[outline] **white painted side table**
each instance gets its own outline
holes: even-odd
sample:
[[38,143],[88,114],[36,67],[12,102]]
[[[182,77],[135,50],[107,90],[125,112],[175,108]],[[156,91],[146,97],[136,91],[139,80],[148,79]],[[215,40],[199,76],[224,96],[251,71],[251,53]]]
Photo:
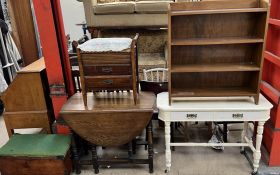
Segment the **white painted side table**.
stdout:
[[[184,101],[173,101],[169,107],[168,94],[169,93],[166,92],[158,94],[157,99],[157,106],[159,110],[159,119],[165,122],[165,132],[166,154],[166,172],[170,171],[171,165],[171,146],[236,146],[241,147],[243,152],[245,146],[250,148],[253,152],[253,170],[252,174],[256,174],[258,170],[261,153],[260,149],[262,140],[263,134],[264,123],[270,118],[270,109],[274,106],[261,95],[260,96],[260,100],[258,105],[255,104],[253,98],[245,97],[210,97],[212,98],[200,97],[188,98]],[[192,121],[202,121],[206,122],[223,121],[237,121],[244,122],[244,126],[243,131],[241,137],[243,143],[172,143],[170,141],[170,122],[190,122]],[[254,147],[252,139],[247,137],[248,121],[253,121],[258,122],[256,141],[256,146]]]

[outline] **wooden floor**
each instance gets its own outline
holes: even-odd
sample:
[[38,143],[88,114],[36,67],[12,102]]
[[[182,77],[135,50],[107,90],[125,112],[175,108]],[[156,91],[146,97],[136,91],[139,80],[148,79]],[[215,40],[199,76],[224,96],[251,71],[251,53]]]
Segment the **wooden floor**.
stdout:
[[[244,156],[239,153],[239,148],[227,148],[222,152],[218,152],[206,147],[201,148],[187,147],[177,147],[175,152],[172,152],[172,167],[170,175],[249,175],[251,171],[250,165]],[[154,153],[155,151],[154,160],[154,171],[153,175],[165,175],[164,171],[165,169],[164,140],[164,130],[158,127],[155,121],[154,128]],[[105,166],[100,168],[100,175],[148,175],[148,165],[115,165],[113,166]],[[200,125],[191,125],[190,140],[195,141],[203,141],[208,140],[207,128],[202,124]],[[125,146],[120,148],[108,148],[104,150],[98,149],[99,156],[121,157],[127,155]],[[260,173],[261,175],[280,174],[280,168],[267,168],[264,162],[262,162]],[[8,137],[6,133],[4,122],[2,117],[0,117],[0,147],[7,141]],[[240,131],[229,131],[229,141],[237,141]],[[84,166],[81,175],[85,175],[94,174],[92,166]],[[137,150],[138,155],[148,155],[144,149],[141,145]],[[238,129],[240,126],[233,125],[228,128],[231,129]],[[38,130],[31,130],[31,132],[35,132]]]

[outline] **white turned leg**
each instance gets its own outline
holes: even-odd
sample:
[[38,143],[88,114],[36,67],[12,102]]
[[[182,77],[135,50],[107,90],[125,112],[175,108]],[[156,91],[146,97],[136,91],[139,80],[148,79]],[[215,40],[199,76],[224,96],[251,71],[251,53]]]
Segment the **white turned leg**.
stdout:
[[171,156],[170,141],[171,138],[170,133],[170,122],[165,121],[165,140],[166,150],[165,152],[166,156],[165,154],[166,158],[166,172],[169,172],[171,167]]
[[[243,130],[241,136],[241,142],[243,143],[247,142],[245,140],[245,138],[247,135],[248,126],[248,122],[246,122],[248,121],[244,122]],[[245,152],[244,151],[244,146],[242,146],[241,149],[241,153]]]
[[261,158],[261,151],[260,151],[262,140],[263,135],[264,125],[265,122],[258,122],[257,132],[256,139],[256,148],[253,155],[253,160],[254,158],[253,165],[254,169],[253,173],[256,173],[258,171],[260,158]]

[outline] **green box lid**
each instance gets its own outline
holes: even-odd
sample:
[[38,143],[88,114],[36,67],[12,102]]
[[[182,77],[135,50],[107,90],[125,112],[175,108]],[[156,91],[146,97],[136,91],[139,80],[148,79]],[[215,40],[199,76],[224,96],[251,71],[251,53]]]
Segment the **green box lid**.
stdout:
[[0,149],[0,157],[6,156],[17,157],[65,157],[70,147],[71,140],[70,136],[63,135],[47,134],[26,134],[22,135],[13,135],[7,143],[1,148]]

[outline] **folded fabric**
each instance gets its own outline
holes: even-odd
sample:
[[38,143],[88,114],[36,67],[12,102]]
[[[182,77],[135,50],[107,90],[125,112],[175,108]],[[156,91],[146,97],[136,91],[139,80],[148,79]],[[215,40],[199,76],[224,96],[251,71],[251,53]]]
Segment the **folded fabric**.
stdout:
[[94,38],[96,39],[92,39],[78,46],[78,48],[85,52],[125,52],[129,52],[131,47],[132,39],[130,38]]

